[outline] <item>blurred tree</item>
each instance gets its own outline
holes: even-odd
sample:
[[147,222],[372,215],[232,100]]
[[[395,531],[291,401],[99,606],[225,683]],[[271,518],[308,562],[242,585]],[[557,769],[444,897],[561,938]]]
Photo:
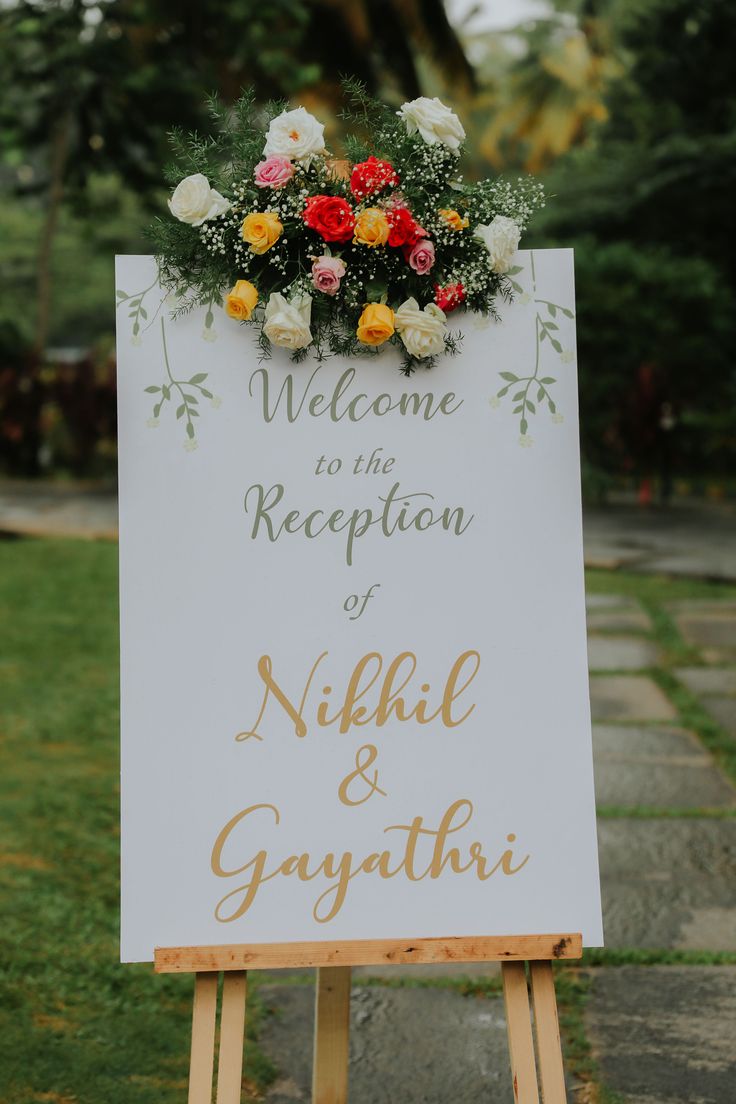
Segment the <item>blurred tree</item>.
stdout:
[[[259,100],[295,98],[324,114],[336,135],[341,73],[356,74],[374,92],[396,101],[450,87],[458,94],[473,90],[473,70],[439,0],[207,0],[207,4],[181,0],[0,0],[0,185],[14,195],[0,210],[4,247],[0,270],[2,319],[10,319],[20,350],[11,353],[8,341],[0,344],[0,435],[16,443],[0,456],[13,469],[34,472],[42,429],[37,384],[49,338],[66,346],[84,346],[113,327],[112,294],[105,285],[114,253],[145,248],[135,230],[146,222],[145,205],[161,207],[167,131],[176,125],[206,131],[209,121],[202,111],[206,94],[216,89],[227,103],[245,86],[255,86]],[[64,424],[75,423],[75,457],[92,455],[83,437],[94,431],[94,419],[73,418],[67,410]],[[36,380],[21,403],[12,397],[21,380]],[[62,406],[71,402],[69,387],[53,400]],[[35,312],[32,356],[27,350]]]
[[469,95],[475,88],[475,77],[457,33],[449,22],[442,0],[337,0],[312,0],[309,4],[310,18],[309,45],[324,75],[324,89],[335,104],[341,101],[340,76],[346,74],[362,79],[373,94],[381,94],[398,101],[416,97],[424,93],[431,68],[435,77],[459,95]]
[[704,257],[682,254],[675,246],[647,245],[629,240],[605,242],[591,235],[575,236],[581,434],[585,458],[598,469],[647,477],[658,472],[662,462],[663,426],[667,407],[678,422],[672,431],[673,457],[682,473],[706,472],[728,474],[734,451],[734,377],[730,347],[734,334],[731,293],[715,266]]
[[246,85],[254,85],[261,99],[286,97],[306,88],[305,102],[333,105],[339,101],[339,73],[347,72],[363,78],[371,90],[415,97],[421,90],[420,57],[430,58],[439,75],[466,91],[472,86],[472,72],[440,0],[359,0],[346,4],[336,0],[210,0],[206,5],[170,0],[13,0],[0,8],[0,63],[4,87],[0,100],[0,153],[7,177],[11,168],[20,193],[41,197],[44,215],[37,256],[35,349],[40,352],[47,343],[51,305],[51,257],[62,201],[79,202],[91,174],[113,171],[140,197],[160,188],[166,131],[175,125],[207,127],[201,108],[206,91],[217,88],[227,103]]
[[624,74],[617,41],[612,28],[612,10],[615,0],[566,0],[545,18],[529,21],[490,41],[478,43],[485,60],[479,66],[486,85],[475,103],[474,119],[480,153],[497,168],[512,162],[537,173],[590,135],[592,125],[607,120],[606,96],[612,83]]
[[[0,110],[3,162],[16,169],[21,193],[42,195],[45,215],[38,248],[36,302],[37,309],[36,350],[44,349],[49,328],[52,247],[63,198],[78,199],[92,172],[116,171],[129,186],[141,195],[160,185],[166,130],[175,123],[193,127],[201,119],[202,88],[215,85],[219,62],[235,58],[241,67],[249,64],[268,89],[282,94],[317,71],[294,60],[304,26],[305,7],[299,0],[274,0],[266,6],[221,0],[208,4],[206,21],[203,7],[137,0],[112,0],[95,6],[82,0],[20,0],[0,11],[0,64],[4,79]],[[201,50],[207,34],[203,24],[217,29],[218,38],[210,56]],[[243,34],[249,15],[251,35]]]
[[628,64],[626,76],[612,87],[608,99],[610,122],[596,131],[588,145],[561,158],[545,179],[553,200],[540,223],[547,242],[576,244],[580,306],[578,320],[581,355],[582,429],[586,454],[602,466],[612,467],[616,459],[642,473],[653,464],[652,447],[658,416],[650,411],[648,431],[631,407],[642,388],[642,366],[652,365],[661,402],[677,413],[676,450],[681,469],[728,472],[736,456],[736,378],[731,351],[736,335],[732,305],[736,284],[732,244],[736,230],[733,197],[736,180],[736,93],[732,78],[732,45],[736,38],[736,7],[721,0],[620,0],[616,6],[616,35]]

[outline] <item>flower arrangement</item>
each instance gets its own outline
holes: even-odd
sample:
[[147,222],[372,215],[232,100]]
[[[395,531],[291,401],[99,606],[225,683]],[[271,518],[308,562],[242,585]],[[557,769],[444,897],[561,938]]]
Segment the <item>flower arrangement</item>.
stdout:
[[430,366],[439,354],[456,350],[457,336],[447,330],[447,315],[461,308],[494,315],[496,297],[512,294],[507,271],[533,210],[543,205],[542,186],[530,180],[465,182],[458,169],[466,133],[458,117],[439,100],[420,97],[394,111],[369,97],[359,81],[344,82],[348,107],[343,116],[360,129],[344,141],[347,160],[334,160],[325,147],[323,125],[301,106],[291,110],[280,103],[257,111],[252,93],[244,95],[229,115],[214,100],[209,107],[220,128],[216,138],[173,132],[176,162],[167,175],[175,187],[168,204],[173,219],[158,219],[152,231],[163,285],[180,296],[180,310],[221,302],[230,317],[257,327],[260,347],[267,356],[272,344],[289,349],[297,361],[312,349],[316,355],[374,353],[388,342],[400,348],[404,373]]

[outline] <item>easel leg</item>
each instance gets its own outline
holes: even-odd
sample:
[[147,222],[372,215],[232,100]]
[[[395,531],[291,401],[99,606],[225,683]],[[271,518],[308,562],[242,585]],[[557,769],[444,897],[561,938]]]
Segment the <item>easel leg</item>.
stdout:
[[502,962],[503,985],[514,1096],[516,1104],[539,1104],[539,1097],[525,966],[524,962]]
[[566,1091],[555,990],[551,963],[547,961],[534,961],[530,963],[532,995],[534,1011],[541,1084],[544,1104],[566,1104]]
[[246,982],[246,971],[231,971],[224,974],[220,1029],[220,1042],[218,1063],[217,1094],[216,1098],[217,1104],[240,1104],[242,1076],[245,1020]]
[[347,1104],[348,1094],[349,1033],[351,967],[325,967],[317,969],[312,1104]]
[[197,973],[195,979],[195,988],[193,1009],[188,1104],[211,1104],[214,1061],[217,992],[218,986],[218,973]]

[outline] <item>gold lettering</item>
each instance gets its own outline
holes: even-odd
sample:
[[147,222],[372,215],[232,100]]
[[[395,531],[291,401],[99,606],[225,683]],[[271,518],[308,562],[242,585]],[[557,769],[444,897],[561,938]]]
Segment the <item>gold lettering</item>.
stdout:
[[296,736],[303,738],[307,733],[307,726],[303,719],[303,713],[307,697],[313,678],[318,666],[329,652],[325,651],[315,661],[308,676],[300,702],[298,711],[293,705],[272,676],[272,662],[270,656],[266,655],[260,657],[257,667],[258,672],[265,686],[265,691],[258,717],[255,724],[251,730],[238,733],[235,737],[236,741],[243,741],[254,737],[260,740],[264,739],[257,730],[263,718],[269,697],[272,693],[294,723]]
[[[464,722],[474,709],[475,703],[471,706],[462,717],[457,720],[452,719],[451,710],[453,702],[464,692],[476,676],[480,666],[480,654],[476,651],[471,650],[463,653],[455,662],[451,670],[446,686],[442,704],[442,714],[445,727],[456,727]],[[456,683],[467,658],[475,657],[476,662],[473,671],[460,688],[456,690]]]
[[[372,853],[357,861],[350,850],[338,855],[330,851],[319,861],[313,861],[309,852],[287,857],[270,869],[268,851],[262,849],[246,862],[231,869],[223,864],[223,851],[231,841],[232,833],[252,814],[264,811],[271,813],[278,827],[281,818],[277,808],[270,804],[256,804],[243,809],[230,819],[218,835],[212,850],[211,870],[219,878],[234,878],[249,872],[249,877],[221,899],[215,909],[215,917],[219,922],[228,923],[240,918],[252,907],[261,886],[278,876],[295,877],[305,883],[322,877],[329,883],[314,901],[312,915],[319,924],[328,923],[338,915],[344,905],[351,881],[360,874],[375,874],[386,881],[403,873],[410,881],[435,880],[446,874],[462,875],[473,871],[478,880],[485,881],[498,871],[513,877],[529,863],[530,854],[515,864],[513,849],[508,847],[490,869],[480,841],[474,841],[467,846],[467,862],[460,846],[447,847],[449,837],[469,825],[473,815],[473,806],[469,799],[458,799],[448,807],[436,829],[425,827],[423,817],[417,816],[408,824],[391,825],[383,831],[405,833],[404,850],[394,857],[389,849]],[[424,870],[417,870],[417,851],[422,841],[432,845],[431,856]],[[510,832],[505,839],[510,845],[516,841],[516,835]]]
[[[417,673],[418,661],[414,652],[404,651],[395,656],[384,670],[384,659],[380,652],[368,652],[357,661],[348,680],[342,699],[335,693],[335,711],[330,715],[327,695],[332,694],[333,686],[324,686],[323,698],[314,712],[315,723],[322,729],[338,723],[340,734],[347,734],[353,726],[364,726],[372,722],[379,728],[394,718],[401,723],[414,720],[419,724],[428,724],[440,717],[445,728],[454,728],[464,723],[476,708],[472,702],[461,716],[453,717],[453,707],[475,679],[481,664],[480,653],[475,650],[466,650],[457,657],[449,672],[438,704],[432,709],[427,696],[410,695],[409,688]],[[259,730],[271,698],[275,699],[292,722],[296,736],[302,738],[308,734],[307,703],[317,669],[329,653],[323,650],[308,673],[298,705],[293,701],[274,676],[271,657],[263,654],[258,661],[257,670],[264,687],[259,714],[252,728],[238,733],[235,740],[264,739]],[[373,689],[378,689],[377,703],[372,711],[364,701]],[[429,695],[429,682],[421,684],[421,695]]]
[[[211,856],[211,869],[217,877],[229,877],[241,874],[253,866],[254,872],[250,880],[233,890],[220,900],[215,911],[215,918],[222,922],[229,922],[237,919],[249,909],[262,882],[267,880],[274,875],[264,876],[265,865],[268,857],[266,850],[259,851],[255,857],[240,867],[228,871],[222,865],[222,852],[233,830],[250,814],[265,809],[272,810],[277,826],[280,821],[280,814],[275,806],[268,804],[258,804],[246,808],[231,818],[223,828],[216,839]],[[230,916],[224,915],[223,906],[234,897],[244,893],[241,903]]]

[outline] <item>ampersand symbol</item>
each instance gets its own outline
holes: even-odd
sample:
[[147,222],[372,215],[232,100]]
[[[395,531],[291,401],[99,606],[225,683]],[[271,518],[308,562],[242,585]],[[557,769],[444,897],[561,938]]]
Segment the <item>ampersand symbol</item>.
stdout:
[[[378,754],[377,748],[373,745],[367,744],[358,749],[355,760],[355,769],[341,783],[338,790],[339,799],[348,806],[356,806],[365,802],[377,792],[383,796],[388,796],[378,785],[378,771],[374,769],[372,779],[365,773],[374,762]],[[349,795],[351,784],[360,779],[367,785],[368,790],[361,798],[354,800]]]

